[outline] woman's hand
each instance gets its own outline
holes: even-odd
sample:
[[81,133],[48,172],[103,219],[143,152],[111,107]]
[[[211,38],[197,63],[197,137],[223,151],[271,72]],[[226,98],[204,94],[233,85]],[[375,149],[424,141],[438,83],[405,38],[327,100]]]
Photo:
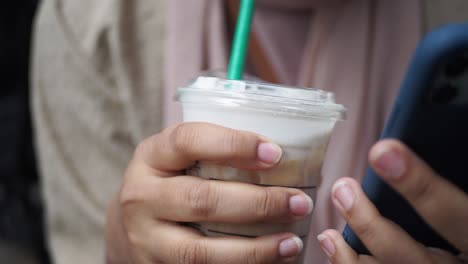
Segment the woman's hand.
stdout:
[[190,222],[215,222],[244,224],[260,222],[291,222],[303,219],[312,211],[311,199],[303,192],[295,189],[268,187],[267,188],[241,183],[205,180],[198,177],[184,175],[184,171],[199,161],[213,162],[243,169],[262,170],[274,167],[280,160],[282,153],[279,147],[258,135],[204,123],[185,123],[171,127],[141,143],[135,152],[133,159],[128,167],[120,193],[108,213],[107,234],[108,260],[112,263],[236,263],[282,263],[290,260],[299,254],[303,247],[302,241],[293,234],[280,234],[257,238],[226,237],[214,238],[202,236],[198,231],[183,224]]
[[[403,196],[434,229],[461,252],[468,253],[468,195],[438,175],[411,151],[399,142],[392,140],[385,140],[375,145],[372,149],[369,156],[370,163],[383,179]],[[463,263],[464,254],[456,256],[439,249],[427,248],[414,240],[403,230],[392,222],[382,217],[374,206],[364,194],[359,184],[354,180],[346,178],[337,181],[332,192],[332,199],[335,205],[372,254],[373,257],[356,254],[344,240],[340,233],[334,230],[327,230],[318,237],[323,249],[333,263],[339,264],[350,263],[396,263],[400,264],[439,263]]]

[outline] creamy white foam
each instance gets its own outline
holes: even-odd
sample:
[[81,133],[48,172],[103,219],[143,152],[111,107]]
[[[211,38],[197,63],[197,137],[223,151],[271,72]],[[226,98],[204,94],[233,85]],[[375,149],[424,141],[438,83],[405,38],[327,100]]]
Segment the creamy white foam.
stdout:
[[305,119],[293,116],[289,117],[284,115],[274,115],[268,112],[260,111],[254,111],[251,109],[245,109],[238,107],[215,106],[194,104],[184,104],[184,121],[189,122],[208,122],[231,128],[254,132],[265,136],[277,143],[285,146],[299,148],[303,147],[307,148],[313,145],[323,145],[327,143],[336,121],[332,119],[320,118],[309,118]]

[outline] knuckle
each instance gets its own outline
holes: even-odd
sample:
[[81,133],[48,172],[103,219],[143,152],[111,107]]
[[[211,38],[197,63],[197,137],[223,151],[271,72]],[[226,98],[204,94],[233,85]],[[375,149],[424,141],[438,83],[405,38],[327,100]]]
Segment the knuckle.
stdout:
[[[153,197],[149,195],[155,191],[151,188],[151,193],[142,180],[142,173],[144,173],[140,166],[134,164],[130,164],[125,174],[120,190],[118,194],[118,201],[121,208],[133,207],[135,205],[140,205],[145,203]],[[154,187],[158,188],[158,184],[151,187]]]
[[408,199],[413,204],[420,209],[424,209],[424,205],[428,204],[428,201],[431,201],[432,194],[434,190],[434,183],[431,179],[430,177],[421,177],[421,178],[418,182],[414,187],[407,191]]
[[122,209],[124,212],[128,210],[138,204],[142,201],[142,197],[139,195],[138,188],[134,187],[133,184],[129,184],[125,179],[124,183],[119,194],[119,205]]
[[126,235],[130,248],[133,249],[144,248],[145,242],[143,238],[138,233],[134,232],[128,232]]
[[118,198],[118,205],[120,209],[121,213],[121,217],[124,224],[128,228],[133,225],[131,224],[136,221],[137,217],[135,212],[138,212],[141,206],[143,199],[136,194],[138,192],[133,188],[123,188]]
[[267,218],[272,217],[277,215],[280,210],[281,206],[281,204],[277,198],[275,197],[277,197],[271,188],[262,188],[262,190],[259,194],[259,196],[256,201],[256,206],[255,211],[260,218]]
[[224,149],[231,153],[237,154],[238,153],[242,152],[242,148],[241,144],[242,138],[241,134],[235,131],[229,130],[228,130],[223,134],[222,144],[224,147]]
[[245,263],[248,264],[260,264],[267,263],[265,259],[262,256],[261,250],[257,247],[255,247],[255,246],[248,250],[246,257]]
[[175,126],[170,134],[169,139],[170,144],[173,151],[177,153],[181,153],[185,152],[191,148],[194,144],[196,141],[197,134],[196,129],[195,129],[190,125],[186,123],[182,123]]
[[155,144],[153,143],[153,139],[157,138],[157,134],[156,136],[151,137],[139,142],[135,149],[134,153],[134,157],[144,157],[151,153],[152,153]]
[[115,199],[118,206],[121,212],[123,219],[129,220],[134,219],[138,219],[141,214],[155,213],[155,211],[151,209],[154,207],[155,203],[163,198],[163,194],[159,191],[161,187],[158,181],[153,181],[150,188],[147,183],[137,178],[138,174],[138,170],[132,171],[134,169],[130,168],[124,178],[119,192]]
[[365,240],[372,241],[378,236],[378,232],[376,227],[378,223],[378,221],[383,220],[379,217],[371,217],[362,221],[361,221],[353,226],[354,231],[363,239]]
[[187,240],[178,247],[176,249],[175,255],[176,263],[181,264],[203,264],[210,263],[208,257],[208,251],[206,245],[201,241]]
[[210,181],[206,180],[200,180],[193,185],[189,187],[186,198],[192,215],[200,218],[205,219],[214,214],[215,214],[218,207],[219,201],[219,193],[214,185]]
[[145,154],[146,152],[147,154],[148,146],[148,140],[144,140],[140,142],[139,142],[135,149],[134,154],[134,156],[140,156]]
[[132,162],[143,161],[146,165],[153,166],[157,167],[159,163],[154,160],[154,157],[159,157],[162,153],[167,152],[169,147],[169,143],[165,134],[162,131],[161,133],[150,136],[152,137],[147,138],[142,141],[138,143],[133,153],[133,157]]

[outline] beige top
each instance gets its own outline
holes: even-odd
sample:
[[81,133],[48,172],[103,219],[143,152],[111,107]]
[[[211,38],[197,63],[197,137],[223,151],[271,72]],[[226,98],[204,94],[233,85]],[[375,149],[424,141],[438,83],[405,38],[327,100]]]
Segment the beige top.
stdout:
[[106,208],[118,188],[125,169],[137,143],[146,137],[161,129],[162,57],[164,8],[161,1],[149,0],[129,1],[97,0],[44,0],[37,17],[33,64],[33,108],[44,197],[46,205],[49,245],[55,263],[104,263],[104,229]]
[[[33,109],[45,201],[47,210],[47,226],[53,258],[56,263],[99,263],[104,261],[104,234],[105,210],[118,187],[125,168],[136,144],[144,138],[160,130],[163,124],[164,86],[163,70],[166,57],[164,56],[166,35],[166,0],[121,1],[103,0],[43,0],[37,20],[33,64]],[[432,26],[468,14],[468,3],[464,0],[431,0],[427,9],[430,19],[428,25]],[[320,224],[334,226],[337,222],[333,212],[318,208],[316,213],[335,221]],[[393,89],[387,92],[394,96],[396,86],[405,71],[401,68],[394,71]],[[351,152],[357,142],[348,142],[348,145],[336,144],[332,151],[338,152],[342,146]],[[384,123],[381,119],[379,125],[373,128],[373,137],[377,137],[378,131],[374,131]],[[361,170],[364,165],[362,160],[356,170]],[[410,53],[400,53],[408,60]],[[391,104],[387,103],[384,111],[388,111]],[[328,171],[335,171],[329,165]],[[452,17],[445,14],[458,14]],[[326,194],[330,190],[322,189]]]

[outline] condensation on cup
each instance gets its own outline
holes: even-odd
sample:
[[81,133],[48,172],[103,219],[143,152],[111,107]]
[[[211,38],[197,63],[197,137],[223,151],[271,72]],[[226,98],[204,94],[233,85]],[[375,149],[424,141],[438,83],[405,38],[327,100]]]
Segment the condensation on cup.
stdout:
[[[183,107],[184,122],[206,122],[240,130],[250,131],[264,136],[281,146],[283,153],[281,161],[275,168],[264,171],[251,171],[201,162],[186,172],[190,175],[197,176],[212,180],[233,181],[242,182],[264,186],[275,186],[297,188],[305,192],[315,201],[317,189],[321,182],[321,171],[324,157],[331,134],[336,122],[345,118],[346,109],[335,102],[334,94],[321,90],[289,87],[258,82],[228,80],[216,77],[203,76],[197,78],[190,84],[177,90],[177,100],[181,102]],[[225,236],[230,235],[246,237],[254,237],[284,232],[291,232],[299,236],[306,246],[309,234],[310,216],[302,221],[293,223],[258,223],[246,225],[241,225],[218,223],[193,223],[202,233],[208,236]],[[303,254],[295,263],[303,263]]]

